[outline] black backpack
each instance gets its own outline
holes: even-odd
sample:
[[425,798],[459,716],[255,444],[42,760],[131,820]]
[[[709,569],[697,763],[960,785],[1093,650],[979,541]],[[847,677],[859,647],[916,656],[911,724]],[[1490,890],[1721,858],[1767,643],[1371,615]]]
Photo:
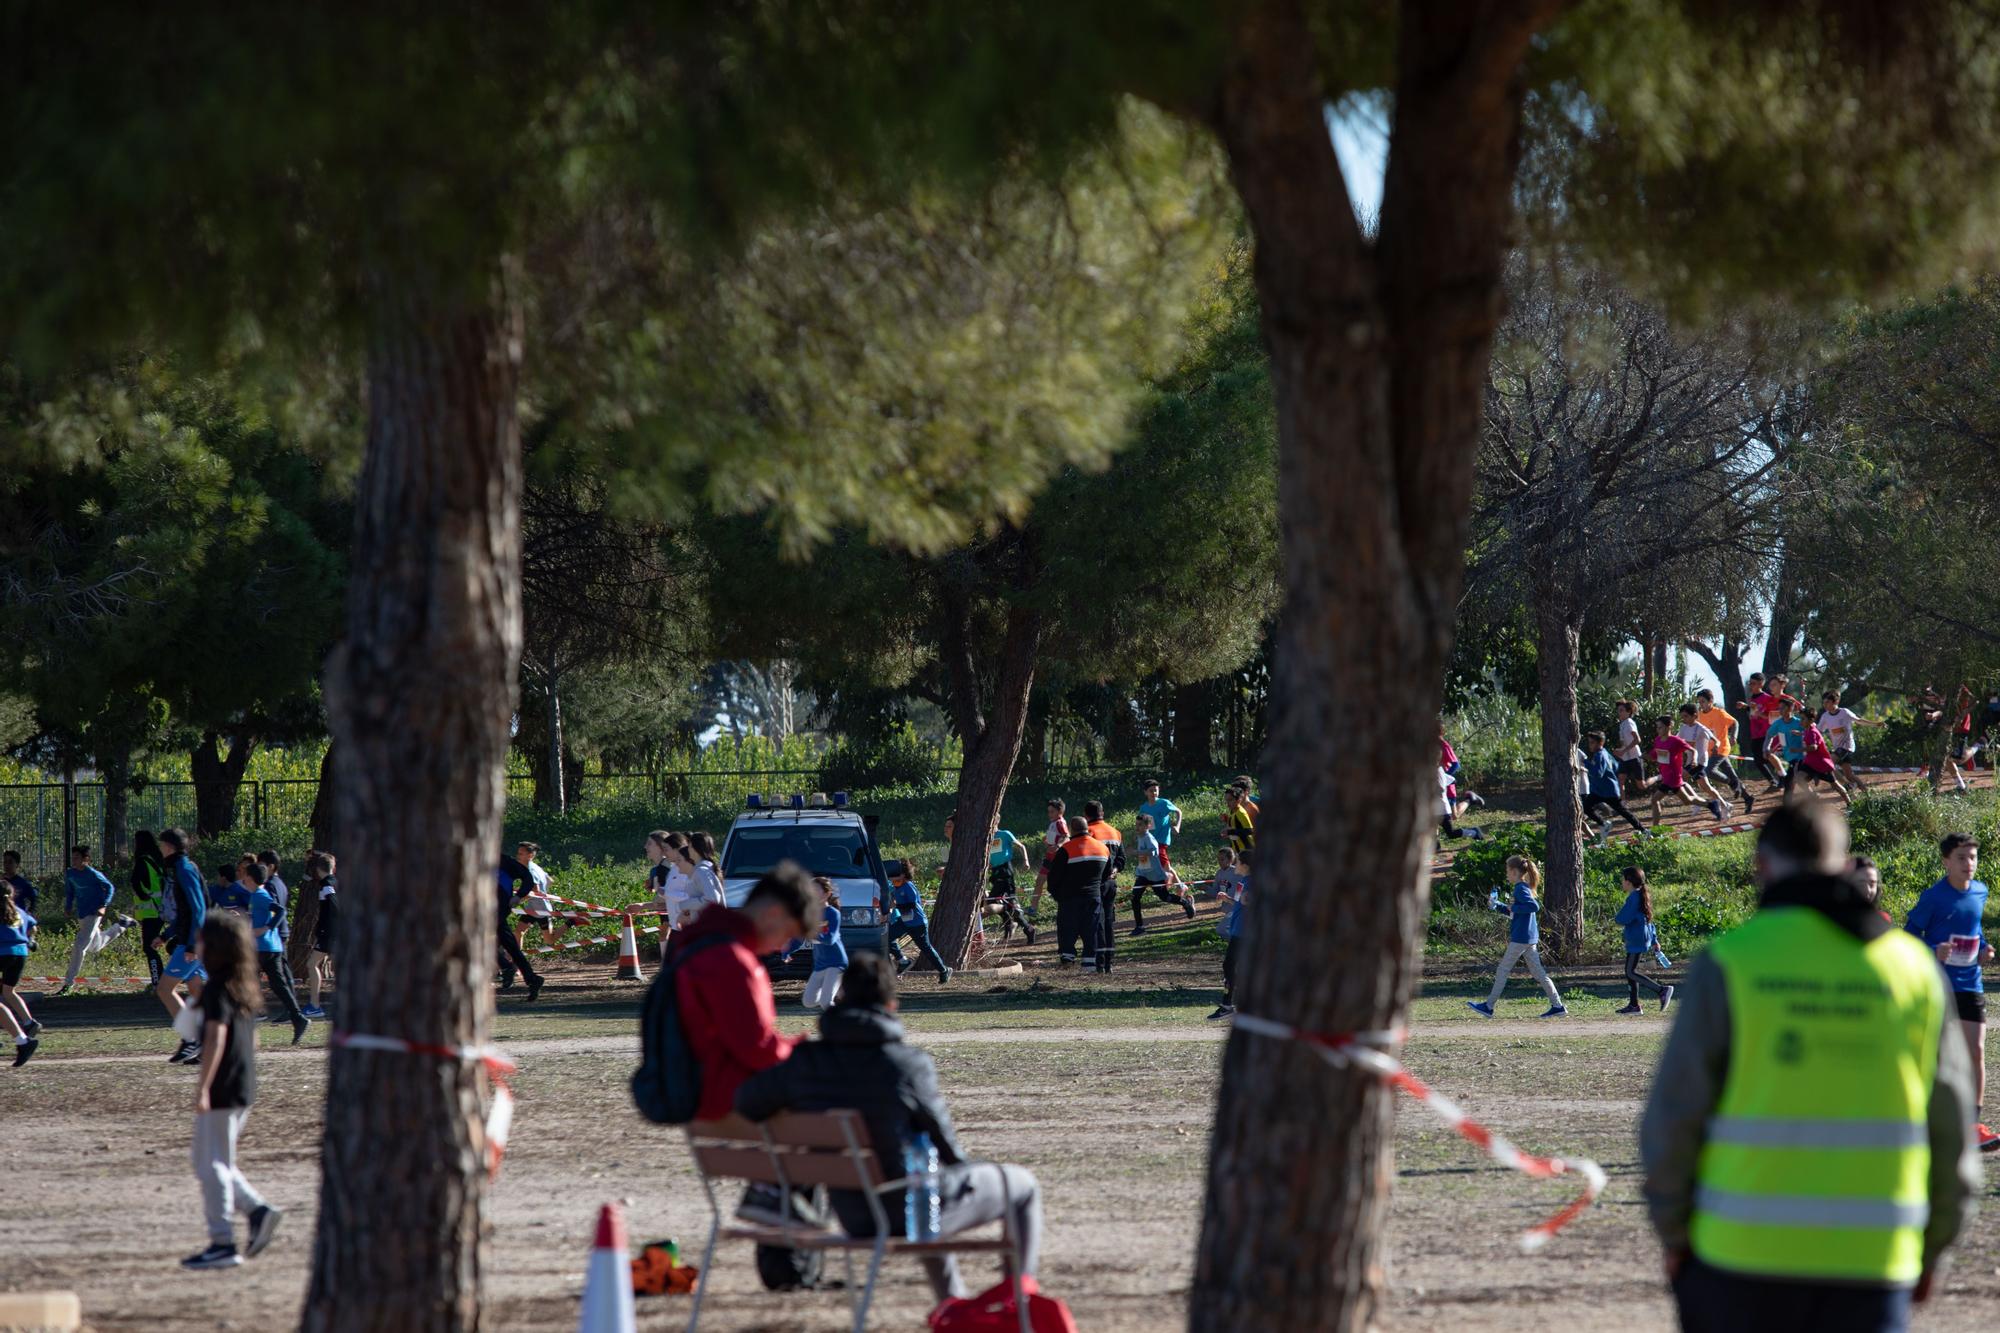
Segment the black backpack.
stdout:
[[634,1104],[649,1121],[659,1124],[686,1124],[694,1120],[700,1103],[701,1088],[700,1071],[680,1018],[675,979],[681,966],[704,949],[730,941],[730,935],[714,932],[685,945],[656,975],[643,1002],[641,1013],[642,1063],[630,1080]]

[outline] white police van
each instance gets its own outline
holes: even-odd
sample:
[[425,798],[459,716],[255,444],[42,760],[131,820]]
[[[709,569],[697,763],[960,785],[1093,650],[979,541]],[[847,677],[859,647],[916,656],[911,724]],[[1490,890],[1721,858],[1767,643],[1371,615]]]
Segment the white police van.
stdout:
[[[760,877],[785,860],[796,862],[810,875],[827,877],[838,889],[844,944],[851,955],[857,951],[886,952],[884,907],[891,897],[887,874],[876,838],[877,816],[864,816],[850,809],[845,791],[831,796],[795,794],[780,802],[753,793],[731,826],[721,850],[721,867],[726,903],[739,909]],[[786,965],[775,954],[764,961],[774,976],[804,978],[811,973],[810,941]]]

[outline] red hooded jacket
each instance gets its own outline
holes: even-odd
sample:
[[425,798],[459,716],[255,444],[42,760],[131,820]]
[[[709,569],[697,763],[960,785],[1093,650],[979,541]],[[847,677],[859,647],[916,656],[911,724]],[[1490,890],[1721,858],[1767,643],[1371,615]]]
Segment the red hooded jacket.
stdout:
[[685,929],[680,948],[711,934],[728,934],[733,942],[704,949],[681,966],[676,974],[677,1000],[684,1029],[701,1071],[701,1097],[697,1117],[703,1120],[722,1118],[732,1112],[737,1089],[748,1077],[785,1061],[796,1041],[778,1033],[775,1027],[775,1002],[771,983],[755,952],[756,932],[750,917],[734,909],[711,904]]

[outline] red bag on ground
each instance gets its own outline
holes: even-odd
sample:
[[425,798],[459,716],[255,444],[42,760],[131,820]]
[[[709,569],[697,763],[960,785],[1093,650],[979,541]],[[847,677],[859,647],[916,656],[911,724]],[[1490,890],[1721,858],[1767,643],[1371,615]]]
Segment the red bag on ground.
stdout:
[[[999,1284],[971,1298],[948,1298],[931,1315],[929,1322],[932,1333],[1019,1333],[1019,1323],[1011,1283],[1003,1279]],[[1042,1295],[1033,1277],[1023,1277],[1021,1285],[1028,1302],[1029,1323],[1032,1333],[1077,1333],[1077,1325],[1067,1306],[1059,1300]]]

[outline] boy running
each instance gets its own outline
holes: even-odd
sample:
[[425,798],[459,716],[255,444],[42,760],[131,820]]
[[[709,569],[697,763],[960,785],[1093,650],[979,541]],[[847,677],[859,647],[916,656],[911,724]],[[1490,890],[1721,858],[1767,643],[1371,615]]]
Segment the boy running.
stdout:
[[1824,737],[1831,755],[1849,789],[1858,789],[1860,785],[1853,770],[1852,761],[1858,748],[1856,730],[1860,727],[1882,727],[1884,723],[1860,717],[1842,705],[1838,691],[1830,689],[1822,695],[1822,708],[1816,724]]
[[1617,763],[1617,775],[1626,788],[1634,791],[1643,790],[1647,785],[1640,731],[1636,718],[1636,703],[1630,700],[1619,700],[1615,706],[1616,723],[1612,748],[1612,754]]
[[1196,916],[1191,895],[1185,888],[1178,897],[1168,890],[1168,872],[1162,848],[1153,831],[1153,821],[1150,815],[1142,813],[1137,816],[1133,855],[1135,881],[1131,897],[1131,908],[1135,923],[1131,933],[1135,936],[1144,934],[1143,902],[1149,894],[1162,901],[1180,906],[1190,921]]
[[1614,817],[1623,817],[1640,837],[1647,837],[1647,830],[1623,803],[1617,763],[1605,746],[1603,733],[1591,730],[1583,736],[1584,745],[1579,754],[1585,785],[1582,801],[1583,813],[1598,824],[1594,839],[1595,846],[1605,846]]
[[[1982,920],[1989,889],[1977,879],[1979,844],[1970,833],[1951,833],[1940,841],[1943,876],[1921,894],[1906,918],[1905,929],[1935,950],[1951,984],[1960,1030],[1970,1052],[1975,1078],[1975,1117],[1983,1106],[1985,1083],[1984,1043],[1986,1011],[1981,964],[1994,960],[1996,950],[1984,941]],[[1978,1144],[1983,1152],[2000,1151],[2000,1141],[1983,1121],[1977,1125]]]
[[1746,683],[1748,697],[1743,706],[1746,710],[1747,756],[1765,777],[1770,791],[1779,791],[1782,781],[1783,768],[1768,751],[1768,735],[1770,723],[1777,712],[1776,703],[1761,673],[1753,673]]
[[1694,704],[1685,704],[1678,711],[1678,725],[1676,734],[1695,749],[1688,766],[1688,780],[1699,783],[1711,803],[1719,803],[1721,798],[1709,782],[1707,776],[1716,739],[1713,733],[1698,720],[1698,712]]
[[[76,934],[66,974],[55,996],[69,995],[85,960],[116,941],[125,930],[136,925],[135,919],[111,913],[111,904],[114,888],[109,879],[91,865],[91,848],[85,844],[71,847],[71,867],[65,874],[65,906],[76,919]],[[107,918],[115,922],[109,930],[100,929],[100,922]]]
[[[1663,792],[1678,796],[1692,809],[1699,804],[1686,789],[1684,766],[1688,757],[1694,753],[1693,747],[1672,732],[1673,724],[1669,717],[1662,715],[1654,719],[1655,736],[1651,748],[1651,756],[1658,770],[1658,778],[1650,789],[1653,819],[1656,825],[1661,821],[1661,796]],[[1719,823],[1725,818],[1725,810],[1719,800],[1711,799],[1707,805],[1709,813]]]
[[1179,833],[1183,816],[1178,806],[1161,796],[1161,785],[1157,780],[1147,779],[1142,786],[1143,800],[1137,812],[1151,818],[1153,834],[1161,848],[1171,848],[1175,835]]
[[1736,720],[1725,710],[1717,707],[1713,690],[1703,689],[1696,694],[1696,719],[1712,734],[1714,744],[1706,771],[1713,776],[1720,776],[1743,803],[1746,814],[1754,812],[1755,799],[1742,782],[1730,758],[1735,752],[1735,736],[1738,726]]
[[1797,764],[1804,751],[1804,724],[1797,714],[1797,701],[1786,696],[1779,700],[1777,714],[1769,724],[1766,737],[1767,751],[1771,758],[1780,762],[1784,775],[1780,784],[1782,790],[1790,790],[1790,768]]

